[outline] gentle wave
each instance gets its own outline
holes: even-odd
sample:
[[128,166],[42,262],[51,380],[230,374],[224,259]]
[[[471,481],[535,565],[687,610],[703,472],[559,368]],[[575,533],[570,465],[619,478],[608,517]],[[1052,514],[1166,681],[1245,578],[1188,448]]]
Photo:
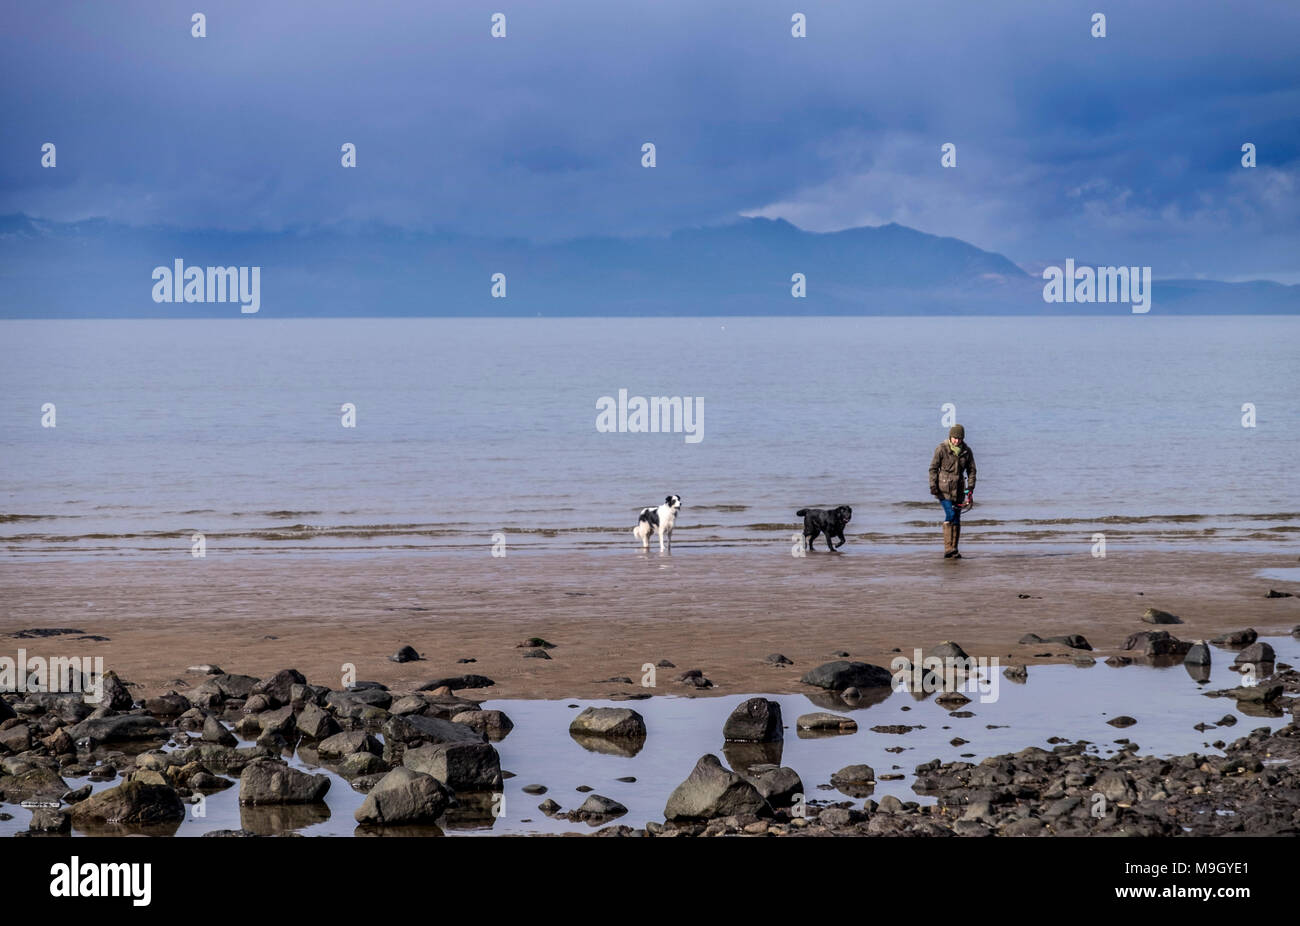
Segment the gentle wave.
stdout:
[[[964,525],[998,526],[1019,524],[1030,526],[1061,525],[1103,525],[1179,523],[1202,523],[1226,520],[1231,521],[1284,521],[1300,519],[1300,513],[1287,512],[1283,513],[1173,514],[1151,515],[1106,515],[1089,518],[1085,517],[1038,519],[997,519],[966,515],[962,520]],[[932,522],[916,520],[901,522],[910,526],[923,526]]]
[[[593,537],[593,542],[624,542],[629,526],[501,527],[420,527],[394,526],[386,529],[300,526],[293,528],[269,528],[202,532],[208,542],[296,542],[379,541],[365,546],[376,549],[399,545],[397,541],[414,539],[483,542],[499,531],[510,537],[573,538]],[[193,531],[187,530],[162,531],[62,533],[26,533],[0,536],[0,540],[11,552],[54,545],[103,544],[175,544],[178,539],[188,543]],[[1266,528],[1226,527],[1197,529],[1147,524],[1139,528],[1107,530],[1107,537],[1113,540],[1142,539],[1197,540],[1211,535],[1217,540],[1230,541],[1240,539],[1274,542],[1293,542],[1300,525],[1274,525]],[[675,537],[689,539],[708,534],[708,539],[767,542],[786,539],[800,528],[796,523],[761,523],[729,526],[714,524],[677,525]],[[1005,524],[972,520],[963,523],[987,540],[1087,539],[1091,532],[1072,529],[1067,525],[1010,528]],[[906,522],[904,530],[846,531],[848,539],[869,542],[932,542],[938,522]]]

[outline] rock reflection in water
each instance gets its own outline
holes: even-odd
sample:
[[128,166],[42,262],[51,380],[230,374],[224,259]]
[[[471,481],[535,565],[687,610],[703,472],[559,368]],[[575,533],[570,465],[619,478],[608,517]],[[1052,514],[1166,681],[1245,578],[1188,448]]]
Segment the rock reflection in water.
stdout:
[[875,790],[875,784],[866,782],[855,782],[839,781],[833,780],[831,785],[834,785],[835,789],[849,797],[861,799],[871,797]]
[[756,766],[781,766],[784,742],[778,741],[770,743],[725,742],[722,747],[723,756],[730,768],[740,774],[749,774]]
[[183,821],[176,822],[144,825],[140,824],[133,824],[127,825],[102,822],[88,822],[74,827],[75,831],[86,836],[136,836],[167,837],[176,835],[178,829]]
[[860,689],[858,697],[845,699],[839,692],[820,690],[810,690],[804,696],[815,705],[832,711],[855,710],[863,710],[886,701],[894,691],[888,687],[879,687],[875,688]]
[[447,833],[440,827],[433,824],[413,824],[409,825],[368,826],[359,825],[355,828],[352,835],[359,837],[403,837],[407,838],[434,837],[445,837]]
[[457,792],[455,796],[456,803],[447,809],[441,821],[443,828],[450,830],[457,830],[491,828],[495,825],[501,798],[495,792]]
[[640,753],[645,744],[645,738],[611,738],[571,732],[570,737],[586,750],[607,755],[632,758]]
[[1270,718],[1282,717],[1284,713],[1281,707],[1277,706],[1273,702],[1265,703],[1261,702],[1237,701],[1236,708],[1242,714],[1253,717]]
[[239,805],[240,828],[259,835],[279,835],[328,821],[331,817],[330,808],[324,803],[319,803],[284,805]]
[[[1237,701],[1231,693],[1263,698],[1268,690],[1248,685],[1248,678],[1264,678],[1262,665],[1248,674],[1217,653],[1212,668],[1187,663],[1181,657],[1126,655],[1132,667],[1117,673],[1102,665],[1083,675],[1069,665],[1031,666],[1027,685],[1005,684],[987,704],[979,693],[962,689],[973,701],[957,712],[933,682],[905,697],[886,687],[861,689],[856,698],[820,690],[786,694],[742,693],[709,699],[658,697],[638,703],[654,741],[582,735],[562,737],[578,708],[610,706],[610,701],[507,701],[485,702],[485,708],[503,710],[517,726],[499,747],[501,764],[515,771],[496,792],[457,794],[457,803],[437,824],[383,827],[357,826],[353,815],[380,772],[353,778],[361,787],[351,788],[335,774],[340,768],[355,776],[358,764],[321,759],[310,740],[301,742],[290,766],[332,777],[327,804],[239,807],[239,773],[252,752],[245,739],[236,753],[197,743],[191,758],[230,781],[230,788],[210,794],[202,817],[190,810],[182,823],[144,827],[101,824],[76,827],[74,835],[199,836],[212,831],[345,836],[459,836],[471,834],[588,831],[587,820],[546,813],[537,806],[542,796],[522,790],[529,783],[545,784],[548,795],[571,811],[583,800],[573,789],[590,787],[629,808],[619,821],[634,826],[662,819],[666,800],[703,754],[713,753],[775,800],[790,802],[796,793],[826,801],[896,798],[931,803],[912,770],[922,761],[979,763],[987,757],[1013,754],[1029,746],[1107,755],[1115,753],[1115,731],[1105,721],[1124,713],[1138,718],[1141,744],[1120,742],[1126,750],[1162,757],[1195,751],[1220,756],[1227,744],[1207,745],[1206,739],[1231,740],[1239,731],[1208,732],[1241,719],[1246,728],[1284,725],[1293,700]],[[724,742],[727,720],[749,697],[778,702],[786,725],[783,743]],[[857,732],[824,736],[794,735],[797,717],[820,710],[859,723]],[[59,768],[67,789],[89,784],[97,791],[120,786],[120,775],[107,782],[88,777],[91,756],[81,755],[78,765]],[[159,744],[130,742],[97,749],[93,754],[128,772],[133,757]],[[27,809],[15,809],[12,789],[0,820],[0,837],[27,831],[31,817]],[[1292,638],[1270,638],[1281,662],[1300,663],[1300,644]],[[10,778],[35,764],[12,755],[0,762]],[[868,766],[880,773],[876,784],[844,779]],[[1229,697],[1206,699],[1207,682]],[[1011,665],[1001,681],[1025,680]],[[1229,722],[1206,723],[1223,714]]]

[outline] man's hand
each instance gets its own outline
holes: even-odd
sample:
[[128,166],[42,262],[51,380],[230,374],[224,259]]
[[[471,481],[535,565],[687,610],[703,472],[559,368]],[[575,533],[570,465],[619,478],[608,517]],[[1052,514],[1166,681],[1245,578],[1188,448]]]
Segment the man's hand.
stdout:
[[931,495],[936,498],[942,498],[941,494],[937,486],[932,486],[930,490]]

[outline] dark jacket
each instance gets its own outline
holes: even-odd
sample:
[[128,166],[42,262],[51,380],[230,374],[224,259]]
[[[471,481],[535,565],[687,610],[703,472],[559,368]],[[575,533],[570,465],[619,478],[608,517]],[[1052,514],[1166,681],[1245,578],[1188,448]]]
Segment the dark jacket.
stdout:
[[947,439],[936,448],[929,469],[929,481],[931,494],[938,493],[940,497],[959,504],[967,490],[973,492],[976,481],[976,468],[971,448],[963,442],[959,444],[955,454],[950,446]]

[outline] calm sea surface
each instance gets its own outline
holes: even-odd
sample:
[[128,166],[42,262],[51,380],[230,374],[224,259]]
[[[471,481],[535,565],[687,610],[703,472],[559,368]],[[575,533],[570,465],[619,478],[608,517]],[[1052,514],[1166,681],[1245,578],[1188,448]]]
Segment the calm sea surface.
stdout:
[[[851,504],[850,543],[889,553],[934,546],[939,510],[927,495],[927,463],[945,432],[942,405],[952,402],[978,463],[977,507],[966,516],[967,532],[991,547],[1091,544],[1094,532],[1126,546],[1294,551],[1300,523],[1300,318],[1135,316],[1105,318],[345,319],[0,321],[0,557],[188,555],[193,532],[205,534],[208,555],[483,550],[500,531],[511,548],[632,550],[636,511],[674,492],[684,498],[676,542],[694,547],[789,544],[798,507]],[[630,395],[703,398],[702,440],[689,442],[685,433],[601,433],[596,427],[598,399]],[[55,405],[56,428],[41,427],[44,403]],[[1243,404],[1254,403],[1257,427],[1242,427]],[[344,402],[355,405],[356,428],[342,426]]]

